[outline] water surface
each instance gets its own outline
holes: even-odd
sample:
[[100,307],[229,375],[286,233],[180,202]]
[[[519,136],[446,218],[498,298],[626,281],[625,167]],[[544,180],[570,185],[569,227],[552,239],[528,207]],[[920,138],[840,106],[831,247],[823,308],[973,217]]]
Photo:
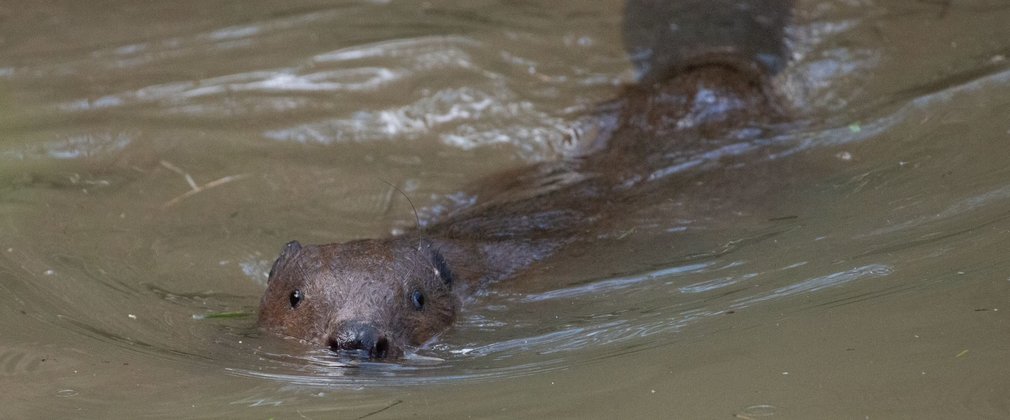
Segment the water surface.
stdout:
[[98,5],[56,0],[0,6],[0,383],[7,395],[0,417],[224,417],[291,418],[510,417],[967,418],[1009,416],[1010,268],[1005,258],[1010,230],[1010,172],[1004,160],[1010,136],[1010,7],[999,1],[940,2],[800,1],[788,35],[793,59],[776,81],[797,111],[791,130],[767,140],[778,147],[745,151],[768,159],[761,165],[709,167],[723,183],[669,205],[642,208],[597,248],[573,249],[554,263],[487,291],[467,307],[455,328],[402,364],[352,363],[295,343],[261,335],[252,324],[269,266],[284,242],[322,243],[385,235],[413,227],[412,209],[383,180],[401,187],[419,208],[422,224],[471,199],[464,187],[482,176],[564,155],[573,132],[592,128],[595,105],[615,96],[637,76],[621,40],[623,2],[508,2],[266,1],[144,3],[115,0]]

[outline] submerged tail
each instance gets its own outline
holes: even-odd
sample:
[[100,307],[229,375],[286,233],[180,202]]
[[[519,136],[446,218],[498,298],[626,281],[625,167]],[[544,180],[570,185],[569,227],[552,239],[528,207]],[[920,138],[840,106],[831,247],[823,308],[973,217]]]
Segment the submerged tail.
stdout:
[[641,143],[642,138],[669,138],[668,134],[692,131],[703,137],[717,137],[737,128],[762,125],[780,120],[784,113],[777,90],[772,86],[772,77],[784,68],[788,60],[785,33],[791,17],[792,0],[627,0],[623,30],[626,47],[638,73],[638,83],[623,96],[625,101],[619,127],[610,145]]
[[642,83],[648,83],[663,79],[683,68],[722,57],[732,58],[736,65],[745,65],[768,75],[774,75],[783,69],[788,61],[785,30],[791,18],[793,0],[627,0],[623,30],[625,45]]

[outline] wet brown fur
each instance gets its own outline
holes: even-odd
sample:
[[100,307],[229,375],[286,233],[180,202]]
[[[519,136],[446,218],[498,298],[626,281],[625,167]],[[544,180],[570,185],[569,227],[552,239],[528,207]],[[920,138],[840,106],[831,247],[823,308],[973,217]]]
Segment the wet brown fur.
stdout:
[[[621,216],[631,203],[647,194],[662,193],[676,184],[657,182],[669,176],[662,171],[671,166],[670,156],[713,147],[712,143],[742,128],[767,125],[783,114],[769,82],[768,72],[753,61],[729,52],[718,51],[695,57],[644,84],[627,88],[612,105],[615,123],[608,127],[608,133],[575,156],[514,171],[480,182],[477,203],[452,214],[422,233],[412,232],[401,236],[324,245],[288,244],[274,265],[260,307],[258,324],[269,331],[339,350],[359,351],[368,357],[397,357],[406,349],[424,344],[451,326],[465,298],[488,284],[515,276],[574,242],[593,239],[592,234]],[[416,293],[423,295],[423,306],[417,307]]]

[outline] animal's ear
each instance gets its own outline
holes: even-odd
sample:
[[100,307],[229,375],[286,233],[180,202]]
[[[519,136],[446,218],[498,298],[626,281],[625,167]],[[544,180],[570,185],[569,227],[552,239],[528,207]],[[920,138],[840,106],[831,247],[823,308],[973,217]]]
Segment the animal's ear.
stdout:
[[433,266],[435,269],[436,273],[446,286],[451,287],[454,280],[454,276],[447,262],[442,254],[437,249],[433,249],[432,262]]
[[302,246],[296,239],[285,244],[281,254],[281,258],[287,258],[301,250]]
[[286,244],[285,245],[280,254],[273,264],[268,275],[268,282],[272,279],[277,268],[282,262],[288,260],[298,252],[302,247],[300,243],[296,241],[291,241]]
[[455,279],[454,274],[447,261],[443,255],[438,244],[426,238],[420,238],[418,241],[418,250],[427,249],[430,257],[430,263],[436,276],[447,286],[451,288]]

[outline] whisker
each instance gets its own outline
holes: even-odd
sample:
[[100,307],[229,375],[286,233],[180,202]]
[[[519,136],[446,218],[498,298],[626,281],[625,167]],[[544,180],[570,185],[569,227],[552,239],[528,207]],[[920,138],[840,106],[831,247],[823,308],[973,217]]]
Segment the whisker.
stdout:
[[407,194],[395,185],[381,178],[377,178],[382,182],[386,184],[402,195],[406,200],[410,206],[412,210],[415,217],[415,227],[418,233],[419,238],[418,241],[418,248],[419,252],[422,248],[423,238],[423,233],[420,225],[419,216],[416,208]]

